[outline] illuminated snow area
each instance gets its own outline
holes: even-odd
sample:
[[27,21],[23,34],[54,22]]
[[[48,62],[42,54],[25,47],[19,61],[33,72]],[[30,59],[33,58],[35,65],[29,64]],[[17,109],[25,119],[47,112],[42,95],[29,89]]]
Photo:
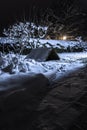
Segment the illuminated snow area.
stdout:
[[[0,79],[6,78],[6,77],[14,75],[23,74],[32,74],[30,73],[36,74],[41,73],[48,77],[52,75],[55,75],[54,78],[60,78],[61,75],[66,74],[66,73],[76,69],[85,65],[86,65],[87,61],[87,52],[82,52],[80,53],[59,53],[60,60],[54,61],[42,62],[38,62],[33,59],[25,59],[26,56],[21,55],[17,54],[9,54],[0,56]],[[41,44],[49,43],[54,47],[52,48],[59,47],[60,45],[65,47],[69,46],[71,47],[77,45],[81,45],[81,43],[75,41],[71,41],[55,40],[49,40],[41,39],[39,40]],[[7,43],[5,42],[9,41],[7,42],[11,44],[17,41],[14,38],[13,41],[8,38],[0,38],[0,43]],[[87,44],[86,46],[87,43],[83,42],[82,41],[82,47],[83,45],[86,49]],[[7,69],[9,65],[10,67],[10,69],[7,70],[5,69],[7,71],[2,71],[4,70],[2,69],[7,67]],[[50,44],[45,44],[48,45],[47,47],[49,47],[49,45]],[[11,74],[9,71],[11,69]],[[33,39],[36,40],[37,42],[37,39]],[[31,40],[32,42],[32,39]]]
[[[87,52],[83,52],[81,53],[62,53],[58,54],[60,58],[60,60],[52,61],[42,62],[38,62],[32,59],[25,59],[25,56],[20,56],[13,54],[11,54],[3,56],[3,61],[6,61],[2,63],[5,63],[3,64],[2,65],[0,71],[1,75],[0,78],[2,79],[7,77],[11,75],[15,75],[27,73],[25,74],[32,74],[30,73],[36,74],[41,73],[48,77],[54,74],[55,74],[55,78],[59,78],[61,75],[80,67],[84,66],[86,64]],[[9,63],[12,63],[13,64],[12,69],[12,74],[9,74],[9,70],[8,72],[4,72],[1,70],[9,65]],[[17,57],[17,62],[18,63],[14,64],[14,60],[11,60],[15,58],[14,57]],[[86,60],[85,61],[85,62],[82,61]]]

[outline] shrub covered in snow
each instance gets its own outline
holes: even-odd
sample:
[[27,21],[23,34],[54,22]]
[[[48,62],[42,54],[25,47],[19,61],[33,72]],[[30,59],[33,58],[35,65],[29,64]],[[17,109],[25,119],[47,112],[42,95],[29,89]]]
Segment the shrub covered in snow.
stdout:
[[[27,46],[31,48],[37,48],[39,45],[40,44],[39,39],[44,38],[46,34],[47,30],[47,27],[41,26],[37,26],[36,24],[28,22],[20,22],[18,23],[17,23],[11,26],[6,30],[7,29],[4,29],[3,34],[11,39],[17,38],[19,43],[21,47],[21,51],[22,50]],[[30,39],[32,38],[33,39],[32,41]],[[37,39],[37,41],[34,40],[35,39]]]

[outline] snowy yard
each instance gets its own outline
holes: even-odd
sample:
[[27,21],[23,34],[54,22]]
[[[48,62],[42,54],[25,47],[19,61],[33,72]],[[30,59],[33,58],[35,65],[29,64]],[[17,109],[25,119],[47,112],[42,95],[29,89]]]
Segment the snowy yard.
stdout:
[[[3,58],[0,59],[0,67],[1,65],[0,69],[1,77],[0,75],[1,80],[3,78],[5,78],[11,75],[15,75],[27,73],[25,74],[32,74],[30,73],[36,74],[41,73],[48,77],[52,75],[55,75],[54,79],[55,78],[61,78],[59,77],[63,75],[61,74],[66,74],[66,73],[83,66],[85,65],[87,60],[86,61],[87,57],[87,52],[82,52],[80,53],[60,53],[58,54],[60,58],[60,60],[53,61],[39,62],[36,61],[32,59],[25,59],[26,56],[22,56],[21,54],[21,56],[13,54],[4,55]],[[10,72],[11,74],[8,73]]]
[[[6,77],[14,75],[14,76],[20,74],[28,74],[30,75],[31,73],[35,74],[39,74],[39,73],[43,74],[49,78],[49,77],[54,76],[51,78],[57,79],[61,77],[63,75],[71,71],[83,66],[87,63],[87,52],[80,52],[78,53],[58,53],[60,60],[43,62],[38,62],[33,59],[28,59],[24,58],[27,56],[12,53],[5,55],[7,54],[0,54],[0,79],[6,78]],[[49,47],[49,45],[48,43],[54,47],[52,48],[55,48],[59,46],[64,46],[64,48],[69,47],[67,46],[73,47],[71,46],[79,45],[79,42],[73,41],[69,41],[53,40],[48,40],[40,39],[40,41],[41,45],[45,44],[45,42],[47,46],[48,45],[47,47]],[[10,43],[10,44],[16,42],[15,39],[13,41],[7,38],[0,38],[0,43],[5,43],[3,44]],[[82,47],[85,44],[86,46],[85,42],[84,44],[82,42]],[[35,39],[34,39],[34,40],[38,41]],[[32,42],[32,39],[31,40]]]
[[[74,70],[84,66],[87,64],[87,52],[73,53],[57,53],[60,58],[60,60],[53,60],[42,62],[38,62],[33,59],[26,58],[26,55],[15,54],[11,52],[11,53],[6,54],[4,53],[0,53],[0,85],[1,105],[1,127],[3,123],[4,123],[6,127],[8,120],[10,123],[14,124],[14,122],[19,123],[20,120],[21,122],[21,119],[25,122],[25,118],[27,119],[31,118],[31,115],[35,115],[35,110],[36,112],[39,107],[40,108],[39,104],[45,108],[44,106],[47,106],[46,102],[45,97],[49,97],[49,90],[53,90],[52,88],[58,88],[55,92],[51,92],[54,94],[53,95],[52,101],[54,101],[56,96],[56,100],[59,95],[66,101],[63,103],[63,108],[65,109],[67,104],[66,99],[71,102],[73,98],[72,99],[73,95],[77,95],[75,96],[78,97],[78,93],[83,93],[82,91],[83,87],[81,85],[80,87],[80,82],[76,84],[75,81],[80,81],[74,79],[73,81],[69,81],[65,83],[63,83],[63,86],[59,86],[55,87],[56,83],[58,84],[58,79],[59,79],[63,76],[65,76]],[[64,86],[65,85],[69,86],[70,83],[74,85],[72,88]],[[58,103],[59,105],[59,109],[56,109],[58,112],[61,107],[60,103]],[[49,113],[49,107],[44,112]],[[28,124],[31,128],[31,122],[28,121]],[[50,105],[54,108],[58,108],[53,104],[54,106]],[[63,87],[63,94],[61,90],[61,89]],[[61,99],[60,101],[58,97],[58,101],[61,102]],[[64,98],[69,96],[70,94],[69,98]],[[13,128],[15,126],[14,125],[11,127]],[[80,90],[79,86],[80,88],[81,86],[81,92]],[[45,101],[43,106],[43,101]],[[27,127],[26,122],[25,126]],[[48,104],[49,106],[49,102],[47,102]],[[41,109],[41,113],[42,111],[43,109]],[[51,109],[52,113],[53,109]],[[32,116],[35,120],[34,116]],[[84,78],[82,77],[83,78],[79,80],[81,80]],[[61,84],[63,81],[62,79]],[[50,99],[52,98],[47,98]]]

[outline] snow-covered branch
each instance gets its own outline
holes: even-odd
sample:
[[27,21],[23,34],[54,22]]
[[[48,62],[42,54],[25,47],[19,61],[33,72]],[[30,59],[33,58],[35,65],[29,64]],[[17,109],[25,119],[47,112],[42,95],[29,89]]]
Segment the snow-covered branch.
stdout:
[[[18,39],[20,45],[22,46],[26,46],[27,45],[31,47],[32,48],[36,48],[37,46],[35,41],[34,43],[34,39],[36,39],[40,39],[45,37],[47,31],[47,27],[43,26],[37,26],[36,24],[28,22],[21,22],[17,23],[11,26],[6,30],[7,29],[4,29],[3,34],[11,39],[16,38]],[[33,39],[32,41],[33,41],[31,45],[30,39]]]

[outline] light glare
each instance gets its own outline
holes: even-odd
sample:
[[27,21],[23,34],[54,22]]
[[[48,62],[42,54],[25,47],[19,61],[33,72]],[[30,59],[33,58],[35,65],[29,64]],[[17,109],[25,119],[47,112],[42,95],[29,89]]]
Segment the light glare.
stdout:
[[67,38],[67,36],[63,36],[63,38],[61,39],[66,40]]

